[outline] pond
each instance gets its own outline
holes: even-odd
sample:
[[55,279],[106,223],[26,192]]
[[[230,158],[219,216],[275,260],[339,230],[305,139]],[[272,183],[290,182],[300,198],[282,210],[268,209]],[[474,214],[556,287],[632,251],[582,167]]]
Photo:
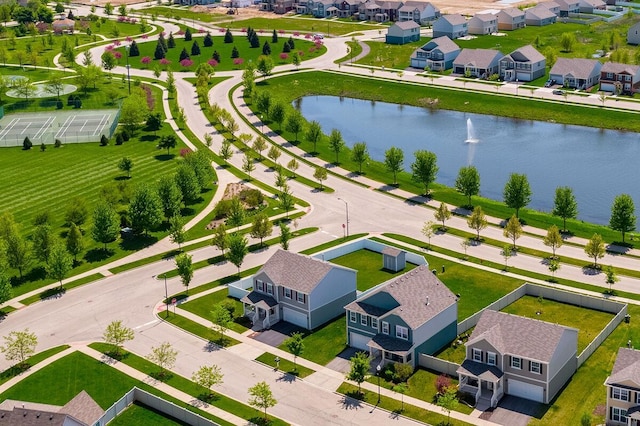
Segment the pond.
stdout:
[[[414,160],[413,152],[422,149],[432,151],[437,155],[439,170],[436,182],[453,187],[459,168],[473,164],[481,174],[481,196],[502,201],[502,191],[510,173],[514,172],[527,174],[533,193],[530,208],[548,212],[552,209],[556,186],[568,186],[573,188],[578,203],[579,219],[600,224],[608,224],[613,200],[616,195],[624,193],[630,194],[636,203],[640,202],[640,135],[632,132],[621,132],[535,121],[519,120],[494,116],[403,106],[394,104],[328,96],[310,96],[297,100],[295,104],[307,120],[318,120],[327,134],[334,128],[340,130],[348,147],[359,141],[367,142],[371,158],[383,162],[385,150],[392,146],[400,147],[404,152],[406,170]],[[471,138],[478,140],[473,143],[464,142]],[[472,134],[468,134],[468,124]]]

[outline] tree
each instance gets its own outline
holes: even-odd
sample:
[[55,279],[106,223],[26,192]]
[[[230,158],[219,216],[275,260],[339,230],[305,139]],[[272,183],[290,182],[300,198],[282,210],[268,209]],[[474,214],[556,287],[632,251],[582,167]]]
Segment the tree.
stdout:
[[425,188],[425,195],[429,194],[428,187],[434,181],[439,169],[437,165],[437,158],[435,154],[429,151],[423,150],[419,150],[415,152],[415,161],[411,164],[412,178],[415,182],[422,184]]
[[295,109],[292,114],[290,114],[287,120],[286,127],[287,131],[294,134],[294,139],[297,143],[298,139],[298,135],[303,129],[303,125],[304,119],[300,112]]
[[397,185],[397,175],[403,168],[404,155],[403,151],[399,148],[391,146],[388,150],[385,151],[385,155],[384,164],[387,170],[393,174],[393,185]]
[[603,258],[606,252],[604,242],[600,234],[595,233],[587,243],[585,246],[584,250],[587,256],[594,259],[593,265],[597,269],[598,267],[597,260]]
[[29,150],[32,148],[33,144],[28,136],[26,136],[23,141],[23,150]]
[[509,220],[505,226],[503,231],[503,235],[508,238],[512,240],[513,244],[513,250],[517,250],[516,244],[516,240],[521,236],[523,231],[519,219],[514,214]]
[[83,234],[75,223],[72,223],[67,234],[66,243],[66,248],[69,253],[73,256],[73,262],[75,263],[78,255],[84,250]]
[[166,135],[162,136],[160,141],[158,145],[159,148],[163,149],[167,149],[167,155],[169,154],[170,150],[171,149],[176,147],[177,145],[177,140],[175,136],[176,135],[171,134],[170,135]]
[[612,265],[607,266],[605,269],[606,282],[609,286],[609,294],[613,294],[612,287],[612,285],[619,281],[619,278],[618,278],[614,269]]
[[214,42],[212,37],[210,33],[208,32],[207,32],[203,40],[203,46],[208,47],[209,47],[213,46]]
[[402,382],[398,384],[394,386],[393,386],[392,390],[397,393],[401,393],[401,412],[404,411],[404,400],[403,398],[408,389],[406,382]]
[[131,222],[132,228],[139,232],[143,232],[146,236],[149,230],[154,229],[162,223],[163,214],[162,203],[157,193],[151,186],[142,184],[138,186],[134,191],[130,202],[128,211]]
[[227,223],[229,226],[238,228],[243,224],[245,217],[245,211],[241,201],[238,196],[234,196],[231,200],[227,217]]
[[135,90],[130,96],[126,97],[122,103],[120,118],[120,122],[130,134],[135,134],[140,125],[145,122],[148,109],[140,106],[146,105],[146,101]]
[[130,178],[130,174],[133,167],[133,161],[131,158],[127,157],[123,157],[118,163],[118,168],[119,170],[127,173],[127,177]]
[[200,196],[201,187],[200,186],[196,175],[193,169],[186,164],[183,164],[178,167],[175,177],[176,184],[181,194],[182,202],[186,205],[195,202]]
[[176,242],[179,246],[179,250],[181,250],[181,244],[186,241],[186,232],[184,228],[184,224],[179,216],[174,216],[169,219],[169,234],[171,242],[175,244]]
[[166,175],[161,177],[158,183],[157,190],[160,201],[165,218],[168,220],[173,217],[179,216],[181,210],[182,196],[175,179]]
[[362,164],[369,160],[369,154],[366,142],[358,142],[353,145],[352,150],[352,160],[359,165],[358,173],[362,174]]
[[451,218],[451,213],[447,206],[444,202],[441,202],[441,203],[434,213],[434,218],[437,220],[442,222],[442,230],[446,230],[445,221]]
[[340,131],[336,129],[332,129],[332,130],[329,136],[329,146],[332,152],[334,152],[336,157],[335,164],[339,164],[339,155],[343,148],[344,148],[345,144]]
[[366,352],[359,351],[355,355],[350,358],[350,370],[346,377],[349,380],[355,381],[358,385],[358,393],[361,393],[361,383],[366,380],[366,379],[369,374],[370,363],[369,362],[369,358]]
[[620,231],[622,235],[622,241],[624,244],[625,238],[625,233],[636,230],[636,219],[634,203],[630,195],[626,194],[622,194],[615,197],[611,210],[611,216],[609,225],[613,230]]
[[313,144],[313,152],[317,154],[317,144],[320,140],[322,136],[322,130],[321,126],[319,122],[314,120],[309,125],[306,135],[306,139]]
[[213,328],[219,332],[220,336],[220,344],[224,346],[224,336],[230,325],[233,321],[230,311],[221,303],[217,303],[219,304],[214,305],[213,310],[209,313],[211,313]]
[[290,210],[294,207],[295,203],[292,192],[288,186],[284,185],[281,191],[278,195],[279,201],[279,207],[286,212],[286,216],[288,219],[288,214]]
[[149,114],[146,120],[146,125],[148,129],[154,132],[154,136],[155,136],[157,131],[161,129],[163,122],[162,115],[159,113],[152,113],[150,114]]
[[206,389],[208,393],[207,397],[211,397],[213,395],[212,388],[223,383],[223,375],[221,370],[217,365],[206,366],[202,365],[198,370],[193,373],[192,377],[192,381]]
[[302,333],[298,332],[293,332],[289,338],[285,339],[284,343],[290,353],[294,355],[294,371],[297,371],[297,366],[296,361],[297,357],[301,355],[304,351],[305,346],[304,345],[303,337]]
[[264,245],[263,244],[263,239],[271,235],[272,234],[273,226],[267,215],[265,213],[261,213],[256,215],[253,221],[250,233],[251,237],[260,239],[260,246]]
[[450,386],[445,389],[443,393],[438,396],[437,401],[437,405],[442,408],[442,410],[446,412],[448,416],[447,419],[447,424],[449,424],[450,418],[450,412],[456,409],[459,403],[457,396],[457,388],[454,386]]
[[171,369],[174,365],[178,354],[177,350],[173,349],[172,345],[168,342],[164,342],[156,347],[152,347],[151,352],[146,358],[150,361],[158,365],[160,368],[159,376],[161,379],[165,377],[167,369]]
[[274,397],[269,385],[264,381],[258,383],[252,387],[248,390],[250,397],[248,401],[249,405],[258,409],[264,409],[264,418],[266,423],[268,418],[267,415],[267,409],[272,407],[276,405],[277,401]]
[[264,80],[269,74],[270,75],[274,67],[273,59],[269,56],[262,55],[257,59],[256,69],[263,77]]
[[60,76],[53,76],[48,81],[45,86],[45,91],[52,94],[56,96],[59,101],[60,96],[60,92],[64,89],[64,82]]
[[571,52],[577,42],[575,35],[572,33],[566,32],[561,34],[560,45],[561,46],[563,51],[566,52]]
[[10,267],[18,270],[21,279],[23,276],[23,271],[29,266],[31,259],[31,247],[28,241],[27,241],[16,231],[9,234],[5,241],[6,247],[5,249],[7,262]]
[[194,273],[194,268],[192,262],[192,256],[186,253],[181,253],[175,257],[175,261],[179,276],[180,276],[182,284],[186,287],[186,293],[188,296],[188,291],[189,285],[193,277]]
[[233,36],[229,28],[227,28],[224,38],[224,43],[233,43]]
[[75,197],[69,204],[65,213],[65,223],[69,225],[74,224],[78,225],[80,227],[85,223],[88,217],[89,213],[87,203],[85,199],[80,197]]
[[201,51],[198,43],[197,40],[194,40],[191,47],[191,55],[193,56],[197,56],[201,54]]
[[457,178],[455,182],[455,186],[456,190],[460,192],[468,198],[468,205],[471,206],[471,197],[479,195],[480,185],[480,177],[476,167],[472,166],[468,166],[460,168]]
[[13,297],[11,281],[7,277],[1,270],[0,273],[0,303],[6,302]]
[[35,256],[40,262],[45,263],[48,261],[50,252],[54,243],[54,237],[48,224],[44,224],[36,227],[36,228],[32,236],[32,244],[33,252]]
[[553,215],[561,217],[563,220],[563,230],[567,231],[566,222],[567,219],[575,219],[578,213],[577,204],[573,191],[570,187],[557,187],[555,191],[554,203],[554,207],[552,211]]
[[315,169],[313,177],[320,183],[320,190],[323,190],[323,181],[327,179],[328,173],[327,175],[327,171],[324,167],[320,166],[316,166]]
[[550,259],[548,262],[548,268],[551,273],[552,273],[552,277],[555,278],[555,273],[559,268],[560,270],[560,264],[558,260],[556,259]]
[[120,351],[125,342],[130,341],[134,339],[134,330],[123,325],[122,320],[115,320],[108,325],[103,334],[103,340],[108,344],[112,345],[113,347],[111,354],[117,359],[120,355]]
[[47,276],[59,282],[61,289],[62,287],[62,283],[73,266],[73,259],[62,243],[57,243],[52,246],[45,268]]
[[262,158],[262,153],[266,148],[266,142],[265,140],[262,136],[258,136],[253,143],[253,149],[259,153],[259,161],[262,161],[263,157]]
[[531,199],[531,189],[526,175],[522,174],[512,173],[509,178],[503,190],[503,196],[505,204],[509,207],[515,209],[515,216],[519,219],[519,210],[527,205]]
[[37,336],[33,333],[29,332],[28,328],[23,331],[11,331],[8,335],[3,337],[4,341],[4,345],[0,349],[5,355],[6,361],[17,361],[17,365],[24,368],[26,359],[35,353],[35,349],[38,341]]
[[93,220],[92,237],[96,242],[104,244],[104,251],[107,251],[107,244],[116,240],[119,234],[120,226],[120,218],[118,214],[112,206],[105,202],[101,202],[94,208]]
[[229,238],[229,249],[227,254],[229,261],[235,265],[238,269],[238,273],[240,272],[240,268],[248,251],[248,242],[246,238],[240,234],[233,233]]
[[302,61],[302,59],[299,52],[297,51],[292,54],[292,61],[293,65],[297,68],[295,69],[298,70],[298,68]]
[[270,45],[268,41],[265,41],[262,48],[262,54],[266,56],[272,55],[271,54],[271,49]]
[[428,247],[430,250],[430,241],[434,233],[434,222],[432,221],[428,221],[424,223],[424,224],[421,231],[424,236],[428,239]]
[[290,169],[294,178],[296,177],[296,171],[299,167],[299,165],[298,161],[294,158],[292,158],[287,164],[287,168]]
[[560,248],[563,244],[563,240],[558,228],[556,225],[552,225],[548,230],[546,235],[543,239],[543,243],[547,246],[552,248],[552,257],[556,259],[556,249]]
[[221,145],[221,148],[219,154],[221,158],[225,161],[227,161],[231,158],[233,154],[231,146],[231,144],[228,140],[224,140]]
[[224,258],[225,253],[225,249],[229,246],[229,238],[226,232],[226,228],[224,224],[220,224],[215,228],[212,239],[211,244],[221,251]]
[[488,222],[484,213],[481,206],[476,206],[473,211],[471,215],[467,218],[467,223],[469,227],[477,232],[476,240],[480,242],[480,232],[488,226]]
[[280,131],[281,129],[283,121],[284,122],[286,115],[285,109],[282,103],[276,101],[271,107],[269,111],[269,115],[273,122],[277,123]]

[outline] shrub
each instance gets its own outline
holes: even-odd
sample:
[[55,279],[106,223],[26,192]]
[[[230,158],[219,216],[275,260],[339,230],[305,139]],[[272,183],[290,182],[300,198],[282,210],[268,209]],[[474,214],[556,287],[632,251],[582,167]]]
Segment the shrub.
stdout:
[[107,146],[109,143],[109,139],[103,134],[100,139],[100,145],[103,146]]
[[410,364],[404,363],[396,363],[395,366],[395,372],[394,381],[398,382],[398,383],[402,382],[406,382],[413,373],[413,368]]
[[230,211],[231,207],[231,200],[227,199],[228,200],[222,200],[217,203],[215,208],[214,209],[213,213],[214,215],[214,219],[219,219],[226,218],[228,215]]
[[121,133],[117,133],[115,137],[115,144],[117,145],[121,145],[125,142],[124,141],[123,137]]
[[73,106],[75,105],[76,95],[71,94],[71,95],[68,96],[67,102],[67,106]]
[[442,394],[446,388],[450,387],[451,385],[451,379],[447,376],[443,374],[441,374],[436,380],[435,384],[436,390],[438,394]]
[[63,102],[61,100],[57,100],[56,104],[56,108],[58,109],[62,109],[63,107]]
[[124,141],[129,141],[131,136],[129,132],[126,128],[123,128],[120,132]]
[[33,145],[28,136],[23,140],[23,149],[25,150],[29,150],[31,149]]
[[42,142],[40,146],[40,151],[42,152],[46,151],[46,146],[44,142]]
[[54,148],[58,148],[62,146],[62,141],[61,143],[60,139],[55,139],[54,144]]
[[239,194],[240,200],[244,202],[249,206],[253,208],[260,206],[264,201],[264,196],[260,190],[254,189],[243,189]]

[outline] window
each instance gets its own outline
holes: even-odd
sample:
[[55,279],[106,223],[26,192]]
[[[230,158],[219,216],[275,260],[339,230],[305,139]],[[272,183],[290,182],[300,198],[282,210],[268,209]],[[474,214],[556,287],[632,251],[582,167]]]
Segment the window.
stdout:
[[487,352],[487,364],[495,366],[496,364],[496,354],[491,352]]
[[298,292],[296,295],[296,300],[301,303],[305,303],[305,295],[302,293]]
[[284,288],[284,294],[285,298],[290,299],[292,298],[292,293],[291,289],[287,288]]
[[264,286],[262,281],[258,280],[256,280],[256,289],[260,291],[264,291]]
[[396,337],[404,340],[408,340],[408,328],[406,327],[400,326],[396,326]]
[[378,321],[377,319],[372,317],[371,320],[371,327],[377,330],[378,328]]
[[274,284],[268,283],[267,282],[266,289],[267,293],[272,295],[274,294],[273,285]]
[[384,321],[382,323],[382,333],[388,335],[389,335],[389,323]]
[[636,396],[635,401],[636,404],[640,404],[640,392],[636,392]]
[[612,399],[623,401],[629,401],[629,392],[628,390],[614,387],[612,389],[612,396],[611,394]]
[[361,325],[367,326],[368,324],[368,317],[367,315],[361,314],[361,318],[360,316],[361,321]]
[[355,312],[354,311],[350,311],[349,314],[350,322],[355,323],[357,322],[357,316]]
[[611,419],[614,421],[627,424],[627,411],[623,409],[615,407],[611,407]]
[[473,353],[472,355],[473,357],[473,361],[480,362],[484,361],[483,360],[483,355],[481,350],[476,348],[474,348],[472,349]]
[[511,357],[511,367],[517,369],[521,369],[522,367],[522,359],[517,357]]
[[538,374],[541,374],[541,365],[539,362],[531,361],[530,362],[530,372]]

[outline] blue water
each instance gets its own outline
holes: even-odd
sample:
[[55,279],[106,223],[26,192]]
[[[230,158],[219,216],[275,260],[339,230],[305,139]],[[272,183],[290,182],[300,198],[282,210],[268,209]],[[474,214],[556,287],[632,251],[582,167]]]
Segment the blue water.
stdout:
[[[416,150],[423,149],[437,153],[439,170],[436,181],[452,187],[460,167],[472,164],[478,169],[481,179],[481,196],[502,201],[502,191],[510,173],[514,172],[527,174],[533,192],[532,199],[528,207],[543,211],[551,211],[556,186],[568,186],[573,188],[578,203],[579,219],[607,225],[614,196],[623,193],[631,194],[637,206],[640,198],[640,135],[636,133],[612,131],[583,127],[440,110],[435,110],[328,96],[308,96],[295,103],[307,120],[318,120],[327,134],[334,128],[340,130],[348,146],[363,141],[367,143],[371,157],[381,162],[384,158],[384,151],[393,145],[404,150],[404,166],[408,171]],[[478,143],[467,143],[467,121],[470,117]]]

